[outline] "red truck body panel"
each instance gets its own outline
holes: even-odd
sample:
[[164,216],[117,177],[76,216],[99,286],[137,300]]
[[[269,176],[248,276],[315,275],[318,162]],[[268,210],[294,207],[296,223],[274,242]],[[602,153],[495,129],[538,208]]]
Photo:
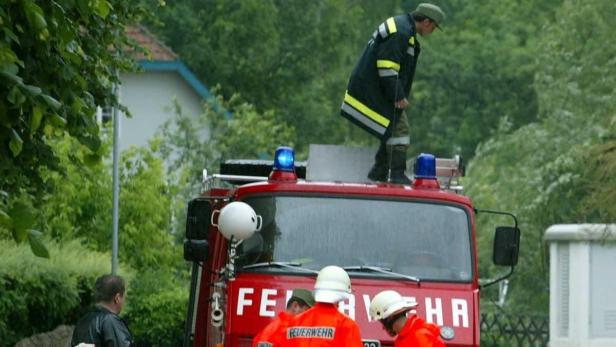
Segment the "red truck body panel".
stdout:
[[[438,283],[426,283],[419,286],[405,281],[362,278],[352,278],[353,295],[339,304],[340,311],[351,317],[359,324],[363,339],[379,340],[384,344],[393,344],[392,338],[387,335],[378,322],[371,322],[368,313],[370,300],[379,292],[385,288],[395,290],[404,296],[415,298],[419,304],[417,311],[418,315],[435,324],[453,327],[456,334],[455,342],[462,346],[472,346],[476,340],[475,324],[473,320],[478,309],[477,289],[473,289],[471,285],[457,285]],[[268,274],[243,274],[229,284],[229,314],[226,326],[226,332],[230,339],[250,339],[275,316],[283,310],[293,288],[313,289],[314,277],[300,276],[272,276]]]
[[[214,200],[214,208],[220,209],[225,203],[257,195],[292,195],[354,197],[381,199],[396,199],[412,201],[453,204],[466,211],[469,218],[471,238],[472,280],[464,282],[435,282],[423,281],[419,284],[403,279],[373,278],[368,274],[351,274],[353,294],[339,305],[340,310],[356,320],[360,327],[363,339],[380,340],[383,346],[393,345],[392,338],[387,335],[378,322],[370,322],[368,311],[370,300],[379,292],[386,289],[393,289],[406,296],[415,298],[419,304],[417,314],[430,322],[443,326],[453,327],[455,338],[446,342],[448,346],[479,346],[479,294],[475,224],[473,207],[469,197],[442,190],[428,189],[418,189],[407,186],[384,184],[362,184],[335,182],[308,182],[300,181],[271,181],[248,184],[229,189],[213,189],[203,194]],[[226,296],[224,335],[224,346],[250,346],[253,336],[284,308],[292,288],[313,288],[316,275],[311,274],[271,273],[259,270],[245,271],[239,270],[233,280],[227,282],[225,290]],[[197,347],[215,346],[210,318],[211,308],[212,283],[220,277],[214,272],[224,268],[227,261],[227,242],[215,228],[211,225],[208,239],[209,247],[208,261],[203,264],[199,287],[195,320],[193,345]]]

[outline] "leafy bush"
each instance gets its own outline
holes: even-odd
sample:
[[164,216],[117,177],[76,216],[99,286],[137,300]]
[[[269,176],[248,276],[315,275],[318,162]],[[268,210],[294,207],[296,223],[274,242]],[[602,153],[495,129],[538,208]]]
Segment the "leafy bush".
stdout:
[[[64,244],[50,243],[49,248],[51,255],[50,260],[34,256],[27,244],[17,244],[12,241],[0,240],[0,321],[0,347],[12,346],[21,339],[37,333],[50,331],[62,324],[73,325],[94,303],[93,288],[96,277],[109,272],[110,258],[108,254],[91,251],[76,240]],[[182,344],[184,324],[188,300],[188,287],[189,279],[186,273],[176,275],[172,270],[144,271],[135,277],[132,270],[123,264],[121,274],[127,280],[127,296],[126,307],[123,313],[138,344],[143,346],[177,346]]]
[[144,272],[132,280],[127,299],[127,319],[137,345],[146,346],[178,346],[182,345],[184,325],[188,303],[188,289],[186,284],[190,282],[188,278],[179,279],[168,271],[159,271],[157,272]]
[[88,250],[77,241],[72,241],[63,245],[50,244],[51,259],[45,259],[34,256],[27,244],[16,245],[13,241],[0,240],[1,255],[0,260],[0,333],[2,346],[12,346],[20,339],[36,333],[52,330],[59,325],[65,323],[73,324],[86,310],[92,303],[92,287],[97,277],[109,271],[109,255]]

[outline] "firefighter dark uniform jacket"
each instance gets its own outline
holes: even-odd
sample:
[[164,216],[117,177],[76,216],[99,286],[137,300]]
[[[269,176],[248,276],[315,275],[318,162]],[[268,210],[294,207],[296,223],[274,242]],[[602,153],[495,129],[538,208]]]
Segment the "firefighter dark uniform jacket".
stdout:
[[333,304],[317,303],[314,307],[294,317],[285,332],[282,346],[307,347],[341,347],[345,346],[354,347],[363,347],[359,327],[356,322],[349,317],[338,311],[337,307]]
[[405,325],[396,338],[394,342],[394,347],[412,347],[416,346],[427,347],[445,347],[444,343],[440,338],[440,330],[436,325],[426,322],[422,319],[416,316],[410,316]]
[[278,317],[267,325],[260,333],[256,335],[253,341],[252,347],[278,347],[282,344],[280,340],[284,337],[283,333],[289,324],[290,321],[293,316],[285,311],[279,313]]
[[415,22],[410,14],[406,14],[390,18],[383,22],[374,33],[352,73],[342,105],[341,114],[373,135],[381,139],[391,136],[391,124],[395,117],[401,117],[402,110],[394,108],[394,103],[407,97],[411,90],[413,79],[420,50],[420,45],[416,38]]

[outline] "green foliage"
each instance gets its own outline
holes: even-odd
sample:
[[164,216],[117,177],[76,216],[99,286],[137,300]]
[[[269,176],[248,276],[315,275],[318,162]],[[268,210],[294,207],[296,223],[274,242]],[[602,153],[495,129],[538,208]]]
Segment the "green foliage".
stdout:
[[[166,268],[181,260],[179,247],[174,245],[170,233],[171,227],[171,203],[162,160],[156,157],[152,149],[146,148],[126,150],[121,158],[120,175],[120,188],[119,253],[121,260],[140,270],[151,266]],[[79,165],[89,153],[75,140],[67,136],[53,144],[65,169],[65,175],[50,171],[45,178],[55,187],[55,194],[46,196],[41,207],[40,223],[53,239],[63,241],[79,238],[95,250],[104,251],[109,249],[111,242],[112,221],[110,212],[112,208],[111,175],[111,162],[100,161],[89,166]]]
[[587,154],[582,152],[576,160],[587,163],[583,166],[581,175],[583,182],[582,186],[585,191],[578,205],[576,218],[577,220],[600,221],[616,221],[616,177],[613,172],[616,172],[616,141],[613,137],[604,143],[591,147]]
[[[44,287],[52,286],[67,296],[56,297],[53,291],[41,298],[47,306],[53,306],[53,317],[42,316],[47,320],[24,320],[22,326],[11,338],[15,339],[35,333],[51,330],[60,324],[74,324],[92,302],[92,287],[97,276],[108,272],[110,260],[109,252],[111,241],[111,165],[108,160],[95,162],[88,166],[83,164],[89,152],[74,138],[64,136],[50,142],[65,169],[64,175],[53,171],[44,172],[45,181],[55,188],[55,194],[46,195],[40,203],[40,209],[33,214],[30,208],[25,209],[39,226],[48,231],[47,238],[55,240],[51,244],[51,262],[35,259],[21,247],[18,251],[4,251],[6,241],[0,241],[4,260],[8,269],[15,267],[15,277],[22,272],[28,272],[27,278],[7,299],[19,294],[26,298],[22,306],[18,305],[14,309],[25,311],[25,317],[31,316],[29,297],[39,293],[37,281],[44,281]],[[186,283],[181,247],[175,244],[171,232],[171,196],[162,161],[151,148],[134,148],[123,153],[121,164],[121,201],[119,239],[119,257],[122,262],[121,270],[135,269],[141,273],[149,274],[154,269],[158,270],[156,277],[138,278],[128,285],[127,313],[134,307],[130,326],[138,340],[158,341],[163,345],[176,345],[166,341],[180,336],[188,291],[172,279],[176,276]],[[165,273],[164,285],[143,287],[140,283],[150,278],[162,278]],[[0,315],[0,323],[7,325],[16,311],[9,310],[5,315]],[[152,318],[160,320],[159,325],[152,327],[148,317],[142,314],[153,314]],[[21,257],[28,259],[21,265],[16,265]],[[170,330],[166,333],[161,333],[164,326]],[[49,310],[46,305],[39,310]],[[160,305],[149,308],[150,304]],[[56,268],[66,269],[66,273]]]
[[131,283],[130,294],[127,300],[129,303],[126,314],[137,344],[160,346],[182,346],[185,319],[188,305],[188,285],[190,279],[186,276],[178,278],[168,271],[150,271],[139,276]]
[[[260,115],[272,109],[276,119],[303,131],[296,141],[296,145],[303,151],[308,143],[336,143],[345,139],[366,141],[370,138],[339,116],[339,109],[344,90],[353,65],[367,39],[396,1],[368,1],[370,13],[352,1],[326,0],[321,1],[255,0],[210,0],[205,3],[201,1],[187,1],[170,3],[156,14],[160,20],[157,31],[208,85],[222,84],[222,96],[228,99],[235,94],[254,106]],[[364,28],[366,22],[370,23],[368,28]]]
[[[543,241],[544,232],[549,225],[560,223],[606,223],[614,220],[616,200],[614,189],[613,169],[616,162],[614,147],[616,128],[616,103],[612,95],[616,77],[605,74],[605,69],[615,65],[616,47],[603,44],[616,34],[616,29],[610,24],[614,19],[608,4],[600,0],[588,1],[565,1],[556,16],[558,21],[545,27],[538,46],[537,59],[542,62],[536,76],[539,105],[539,122],[528,125],[510,133],[502,131],[479,148],[476,158],[468,169],[469,194],[480,207],[495,207],[517,213],[521,220],[522,244],[519,268],[511,283],[511,309],[547,312],[548,282],[547,250]],[[574,27],[582,21],[592,21],[592,28],[579,28],[576,34],[583,38],[583,44],[571,44],[571,32],[565,28]],[[489,232],[480,229],[478,242],[480,249],[489,249]],[[483,274],[494,273],[492,268],[483,266]],[[481,254],[483,264],[487,263],[487,254]]]
[[42,195],[51,189],[44,176],[47,171],[62,173],[63,169],[51,145],[53,139],[68,135],[78,140],[87,150],[90,157],[100,158],[104,153],[99,136],[99,129],[94,117],[97,105],[118,105],[111,86],[118,81],[117,72],[133,69],[133,62],[127,55],[130,44],[123,27],[136,21],[146,12],[140,3],[117,0],[72,1],[8,0],[4,2],[0,12],[0,149],[0,189],[15,196],[11,202],[0,205],[0,210],[8,206],[11,210],[2,210],[3,214],[8,214],[12,222],[11,231],[16,241],[30,240],[34,253],[45,257],[46,251],[37,231],[31,231],[26,224],[35,220],[23,215],[22,202],[26,202],[30,214],[34,213]]
[[[121,243],[120,250],[124,256],[124,260],[137,269],[154,268],[166,269],[181,260],[182,248],[174,244],[171,232],[171,197],[169,193],[168,184],[165,179],[163,161],[154,155],[152,149],[139,148],[124,152],[122,159],[120,199],[122,203],[120,215],[120,231]],[[109,247],[107,242],[105,248]]]
[[[219,1],[190,1],[170,2],[156,14],[164,21],[167,29],[164,36],[172,46],[200,75],[209,86],[220,82],[224,85],[246,84],[246,90],[266,96],[265,91],[262,87],[264,80],[276,71],[269,68],[279,55],[279,47],[277,43],[280,31],[276,26],[278,11],[271,0]],[[225,92],[230,96],[234,91],[228,87]]]
[[[174,202],[174,215],[178,216],[173,230],[181,230],[175,235],[179,242],[183,239],[186,203],[199,193],[202,169],[207,169],[209,173],[217,171],[221,160],[243,158],[272,158],[276,148],[281,145],[295,145],[296,134],[295,129],[283,121],[276,120],[272,112],[258,113],[253,106],[243,101],[238,96],[232,96],[228,101],[219,96],[204,105],[204,112],[195,118],[183,113],[179,104],[175,103],[174,119],[165,123],[161,128],[157,140],[153,141],[161,157],[168,163],[169,194]],[[232,112],[232,117],[228,117],[228,112]]]
[[[0,240],[0,249],[2,253],[0,260],[0,317],[0,345],[11,346],[22,338],[33,334],[52,330],[59,325],[68,322],[75,322],[92,303],[92,288],[97,277],[109,271],[109,256],[102,253],[92,252],[74,240],[63,245],[54,243],[50,244],[50,259],[44,259],[34,256],[26,245],[17,245],[12,241]],[[125,271],[124,276],[130,278],[130,273]]]
[[101,154],[97,127],[94,117],[96,105],[116,105],[117,101],[112,92],[112,83],[117,82],[116,72],[132,68],[131,60],[124,55],[122,48],[129,45],[123,29],[125,25],[138,19],[143,12],[142,8],[123,1],[113,0],[66,2],[56,2],[27,0],[19,1],[11,0],[4,4],[0,13],[0,21],[3,29],[0,33],[0,144],[0,155],[3,159],[0,187],[8,190],[28,186],[33,190],[44,189],[44,184],[38,172],[41,167],[57,170],[57,159],[47,142],[52,138],[67,133],[76,138],[94,154]]
[[[171,3],[158,13],[158,32],[208,84],[223,84],[222,95],[228,97],[236,92],[260,111],[273,110],[277,118],[302,131],[296,142],[302,152],[309,143],[375,144],[375,140],[338,115],[341,100],[351,71],[373,30],[388,17],[413,10],[418,3],[411,1],[345,1],[333,0],[311,1],[268,1],[255,8],[254,1],[222,1],[210,0],[205,7],[202,1],[187,1]],[[536,119],[538,104],[533,82],[536,63],[534,56],[539,30],[554,17],[554,12],[563,0],[513,2],[509,1],[469,2],[455,0],[440,4],[449,15],[444,30],[420,39],[424,47],[415,80],[410,109],[413,152],[431,152],[443,156],[459,153],[468,159],[474,155],[476,146],[493,135],[502,119],[507,119],[513,130]],[[251,35],[246,35],[245,22],[250,22]],[[251,57],[249,67],[245,63],[247,55]]]
[[15,241],[20,242],[28,241],[32,251],[35,255],[46,258],[50,255],[42,240],[42,234],[39,230],[32,229],[36,223],[36,212],[28,195],[23,193],[15,196],[10,200],[8,194],[3,194],[0,200],[0,240],[3,235],[11,235]]
[[226,101],[219,96],[204,105],[204,112],[197,117],[192,117],[183,113],[181,108],[176,102],[174,119],[165,123],[159,133],[160,142],[157,147],[163,159],[172,161],[168,171],[170,175],[186,172],[193,176],[205,168],[211,169],[216,168],[221,159],[271,157],[278,146],[283,145],[295,145],[296,134],[295,129],[283,121],[276,121],[273,112],[259,113],[252,105],[242,101],[237,95]]
[[270,111],[259,114],[253,106],[246,103],[239,103],[237,98],[231,98],[228,104],[233,111],[233,117],[223,122],[218,124],[218,128],[213,134],[213,144],[218,146],[214,147],[220,152],[221,159],[240,158],[255,158],[259,157],[272,158],[276,148],[281,145],[296,146],[296,133],[294,128],[290,126],[284,121],[280,121],[275,118],[274,112]]
[[[45,180],[49,186],[53,188],[53,194],[45,195],[41,202],[39,221],[42,228],[50,238],[60,241],[82,238],[86,244],[97,250],[108,250],[110,243],[111,217],[109,212],[112,208],[111,201],[111,165],[101,160],[85,165],[89,151],[75,139],[67,135],[50,142],[64,172],[48,171],[43,172]],[[102,146],[109,151],[109,141],[105,141]]]
[[[477,153],[468,169],[467,188],[477,207],[512,211],[520,217],[523,241],[519,267],[511,280],[507,311],[547,312],[548,265],[543,231],[553,223],[614,221],[616,214],[615,172],[616,168],[616,101],[613,97],[616,47],[608,44],[615,35],[612,3],[600,0],[546,0],[469,2],[453,0],[440,4],[449,15],[444,31],[421,39],[423,49],[409,109],[413,151],[430,151],[442,156],[460,151],[467,159]],[[188,0],[169,3],[159,14],[159,32],[208,85],[223,84],[217,102],[233,115],[209,102],[199,117],[187,117],[176,104],[176,116],[147,148],[130,149],[121,157],[120,259],[141,274],[130,283],[126,312],[138,342],[175,346],[181,337],[188,292],[178,239],[182,238],[185,203],[198,191],[201,169],[216,169],[220,160],[230,158],[269,158],[278,144],[296,145],[302,158],[308,143],[367,144],[376,141],[337,115],[348,76],[372,31],[385,18],[416,7],[413,1],[379,1]],[[129,68],[130,62],[116,52],[127,42],[122,28],[142,13],[137,1],[9,1],[0,10],[0,240],[29,240],[32,251],[43,256],[48,252],[51,260],[34,258],[25,246],[0,241],[0,334],[6,342],[76,320],[91,301],[91,287],[96,277],[107,270],[110,257],[96,252],[109,250],[111,229],[111,167],[104,155],[110,148],[93,121],[93,105],[114,105],[111,85],[116,79],[115,71]],[[479,217],[480,275],[493,278],[502,270],[489,265],[493,227],[507,222]],[[483,295],[485,305],[497,295],[489,288]],[[41,240],[53,240],[47,250]]]
[[[54,188],[55,194],[46,194],[39,203],[40,207],[35,210],[28,198],[20,199],[15,195],[1,201],[8,201],[7,208],[13,216],[22,215],[17,220],[24,224],[22,229],[37,226],[46,231],[47,242],[52,238],[50,263],[39,260],[31,261],[32,255],[24,252],[24,246],[13,257],[8,249],[5,258],[5,242],[2,246],[3,260],[12,262],[5,268],[15,266],[16,273],[28,272],[27,278],[9,298],[19,294],[25,298],[39,293],[39,285],[35,281],[49,282],[67,293],[65,297],[47,296],[42,297],[47,305],[54,307],[54,316],[44,321],[34,320],[25,321],[16,326],[16,335],[11,335],[13,339],[53,329],[59,324],[73,324],[83,312],[83,308],[91,303],[91,288],[98,275],[108,272],[110,257],[108,253],[111,242],[111,163],[107,160],[93,161],[86,165],[90,152],[74,138],[64,135],[49,142],[58,157],[60,165],[64,168],[64,173],[49,170],[41,172],[46,184]],[[123,153],[121,164],[121,203],[119,237],[119,255],[122,262],[121,270],[130,265],[145,274],[153,268],[169,274],[182,273],[184,262],[181,257],[181,247],[175,244],[171,232],[171,196],[162,160],[155,155],[153,148],[135,148]],[[177,282],[173,282],[175,286],[162,293],[141,291],[138,296],[147,301],[149,295],[162,297],[155,300],[171,300],[180,290]],[[74,282],[72,272],[80,273],[78,289],[59,287],[55,282],[65,282],[67,275],[56,269],[56,265],[66,269]],[[131,329],[146,331],[140,327],[143,322],[136,312]],[[37,239],[30,244],[32,248],[41,246],[41,234],[30,232],[30,237]],[[7,311],[6,315],[0,315],[0,322],[6,326],[16,311]],[[30,314],[27,307],[30,303],[25,299],[23,306],[16,305],[15,310],[23,310],[26,318]],[[0,230],[8,231],[6,224],[12,226],[12,220],[5,216]],[[13,238],[10,233],[0,233],[1,239]],[[26,259],[20,267],[16,265],[21,257]],[[83,266],[83,273],[77,270],[78,266]],[[132,296],[126,303],[130,308]],[[102,146],[110,148],[106,140]],[[95,251],[106,252],[105,256]],[[66,263],[76,259],[74,263]]]
[[420,38],[422,49],[409,112],[411,127],[412,150],[418,153],[427,151],[442,156],[450,156],[457,152],[467,159],[474,157],[476,146],[494,136],[499,124],[503,121],[510,123],[510,130],[514,130],[536,119],[538,107],[537,95],[533,83],[537,61],[535,61],[538,33],[547,21],[553,17],[553,13],[561,1],[492,1],[482,2],[450,1],[442,6],[448,15],[443,32],[438,31],[426,38]]

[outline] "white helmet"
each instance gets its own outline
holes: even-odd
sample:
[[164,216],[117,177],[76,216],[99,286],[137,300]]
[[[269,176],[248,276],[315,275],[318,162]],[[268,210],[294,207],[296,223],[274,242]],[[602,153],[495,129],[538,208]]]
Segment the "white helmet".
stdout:
[[416,301],[412,301],[404,298],[398,293],[392,290],[385,290],[376,295],[371,302],[369,311],[370,317],[374,320],[380,320],[385,319],[395,314],[413,309],[418,305]]
[[346,271],[340,267],[336,266],[326,266],[320,270],[315,283],[315,292],[314,294],[316,302],[335,303],[340,301],[346,298],[346,294],[351,294],[351,283],[350,278]]
[[250,238],[254,233],[260,229],[260,223],[258,221],[262,218],[256,214],[252,207],[246,203],[237,201],[229,203],[220,210],[220,214],[218,220],[218,227],[220,231],[226,239],[231,239],[232,236],[237,240],[244,240]]

